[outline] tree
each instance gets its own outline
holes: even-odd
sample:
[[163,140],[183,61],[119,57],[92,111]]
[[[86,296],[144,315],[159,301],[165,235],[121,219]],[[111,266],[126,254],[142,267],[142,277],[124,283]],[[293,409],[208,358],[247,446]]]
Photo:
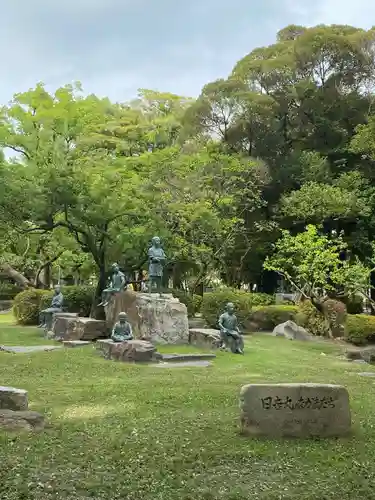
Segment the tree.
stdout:
[[280,239],[276,242],[274,254],[266,259],[264,267],[269,270],[276,272],[290,283],[294,289],[300,293],[304,298],[309,298],[318,309],[322,302],[327,296],[344,297],[359,292],[366,295],[371,270],[360,263],[358,259],[351,260],[342,258],[343,252],[347,251],[347,246],[340,235],[330,237],[320,233],[315,225],[308,225],[305,231],[294,236],[284,230]]

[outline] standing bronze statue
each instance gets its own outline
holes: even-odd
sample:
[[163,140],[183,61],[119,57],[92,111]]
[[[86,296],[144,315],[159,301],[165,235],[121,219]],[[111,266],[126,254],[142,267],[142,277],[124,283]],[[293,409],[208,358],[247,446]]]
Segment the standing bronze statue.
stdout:
[[121,272],[117,263],[112,264],[112,274],[107,288],[103,290],[102,295],[102,300],[99,306],[104,306],[108,305],[109,300],[110,296],[125,289],[126,283],[125,275]]
[[156,236],[152,238],[152,245],[149,249],[148,253],[149,265],[149,280],[150,288],[149,290],[152,294],[153,292],[160,293],[161,289],[163,274],[163,269],[165,265],[166,261],[166,256],[164,251],[161,245],[160,238]]

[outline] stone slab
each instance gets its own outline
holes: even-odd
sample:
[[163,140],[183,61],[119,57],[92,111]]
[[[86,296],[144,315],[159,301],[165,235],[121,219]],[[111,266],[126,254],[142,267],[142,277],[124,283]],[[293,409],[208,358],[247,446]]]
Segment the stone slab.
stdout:
[[29,353],[45,351],[53,351],[59,349],[61,349],[61,346],[46,345],[30,346],[6,346],[2,345],[1,347],[0,345],[0,351],[11,353]]
[[4,409],[0,409],[0,429],[7,431],[30,431],[37,432],[43,430],[45,426],[44,416],[36,412],[30,411],[15,411]]
[[288,437],[299,437],[303,438],[316,437],[339,437],[349,433],[351,426],[351,418],[348,392],[344,387],[330,384],[313,384],[304,383],[300,384],[251,384],[242,387],[240,394],[240,418],[241,432],[245,435],[253,436]]
[[73,348],[87,346],[91,345],[93,344],[89,341],[73,340],[69,340],[71,341],[63,341],[63,346],[69,348]]
[[212,366],[212,363],[208,361],[202,360],[198,360],[196,361],[174,362],[175,363],[168,362],[160,363],[156,365],[159,368],[173,368],[194,367],[207,367]]
[[375,377],[375,372],[362,372],[358,374],[359,376],[373,378]]
[[220,332],[219,330],[204,328],[194,328],[189,330],[189,344],[202,348],[211,349],[219,349],[221,341],[220,336]]
[[162,357],[162,361],[165,362],[170,363],[185,362],[189,362],[204,361],[217,358],[215,354],[199,353],[195,353],[189,354],[163,354]]
[[0,386],[0,409],[5,410],[24,411],[28,409],[28,394],[26,390],[10,387],[4,386]]

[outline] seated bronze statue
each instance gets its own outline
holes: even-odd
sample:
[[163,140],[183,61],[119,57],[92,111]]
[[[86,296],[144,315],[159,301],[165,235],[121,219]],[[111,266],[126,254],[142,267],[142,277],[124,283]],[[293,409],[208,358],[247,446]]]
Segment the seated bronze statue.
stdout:
[[132,328],[130,323],[128,321],[126,312],[120,312],[118,316],[118,320],[114,326],[112,332],[111,339],[115,342],[121,342],[128,341],[133,339]]
[[39,327],[49,330],[52,328],[52,318],[54,313],[62,311],[63,303],[63,299],[64,301],[63,295],[61,291],[60,285],[56,285],[54,289],[54,295],[51,302],[51,307],[44,310],[40,311],[39,318]]
[[230,349],[232,353],[240,354],[244,354],[244,345],[243,338],[240,332],[237,318],[234,313],[235,308],[231,302],[226,305],[226,310],[220,317],[218,321],[221,335],[221,348],[225,350]]

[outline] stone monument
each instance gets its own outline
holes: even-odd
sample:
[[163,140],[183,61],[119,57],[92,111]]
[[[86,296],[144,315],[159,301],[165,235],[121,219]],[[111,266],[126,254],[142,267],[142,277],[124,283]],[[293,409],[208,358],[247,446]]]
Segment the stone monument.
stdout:
[[351,426],[351,418],[348,392],[344,387],[330,384],[293,383],[291,384],[254,384],[243,386],[240,393],[241,429],[242,434],[253,436],[288,437],[339,437],[349,433]]
[[219,323],[222,344],[222,348],[226,349],[230,349],[232,353],[239,354],[244,354],[244,344],[242,336],[239,329],[237,317],[234,315],[235,308],[233,303],[227,303],[225,312],[219,317],[218,325]]
[[105,308],[107,326],[112,329],[117,321],[120,312],[126,312],[128,319],[132,326],[132,333],[135,339],[140,339],[149,341],[153,343],[170,344],[188,344],[189,340],[189,331],[187,310],[186,305],[182,303],[171,295],[151,293],[143,293],[126,290],[111,297],[108,304]]

